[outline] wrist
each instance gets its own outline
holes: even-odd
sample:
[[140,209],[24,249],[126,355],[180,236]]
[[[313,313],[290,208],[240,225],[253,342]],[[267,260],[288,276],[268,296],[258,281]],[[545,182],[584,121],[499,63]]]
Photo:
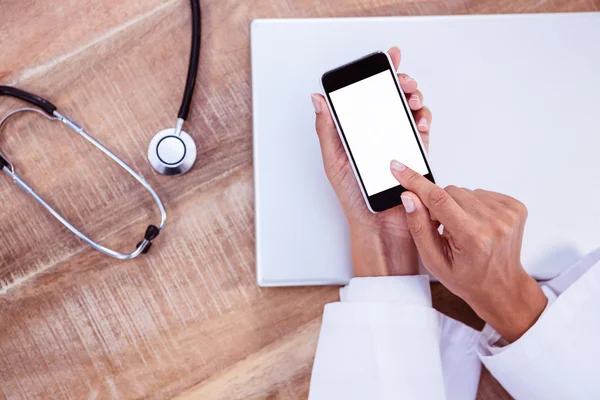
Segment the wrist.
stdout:
[[417,250],[413,240],[409,237],[397,237],[381,232],[351,227],[350,233],[353,267],[355,276],[359,277],[376,276],[386,276],[417,275],[419,272],[419,258]]
[[547,304],[547,298],[535,280],[523,271],[523,276],[518,279],[518,282],[513,282],[510,289],[502,288],[502,285],[498,285],[496,290],[490,296],[491,290],[486,296],[486,302],[476,302],[471,306],[479,316],[495,330],[506,340],[511,343],[517,340],[531,328],[537,321],[545,309]]

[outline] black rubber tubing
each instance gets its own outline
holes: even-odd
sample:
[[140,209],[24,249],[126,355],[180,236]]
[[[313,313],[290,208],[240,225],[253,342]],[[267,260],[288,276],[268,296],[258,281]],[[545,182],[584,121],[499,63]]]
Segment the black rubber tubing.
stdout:
[[188,118],[190,108],[196,80],[199,64],[201,37],[201,10],[199,0],[191,0],[192,20],[192,34],[190,55],[189,64],[185,88],[181,106],[179,111],[178,118],[185,120]]
[[16,88],[8,86],[0,86],[0,96],[10,96],[22,100],[38,107],[48,114],[49,116],[53,116],[53,114],[56,108],[53,104],[46,100],[38,96]]

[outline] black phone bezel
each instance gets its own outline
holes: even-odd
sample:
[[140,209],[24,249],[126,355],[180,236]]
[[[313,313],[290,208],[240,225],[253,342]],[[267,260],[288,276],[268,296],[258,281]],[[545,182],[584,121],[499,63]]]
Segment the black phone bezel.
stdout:
[[342,125],[338,117],[330,97],[330,93],[337,90],[387,70],[391,73],[403,105],[407,117],[411,122],[411,127],[418,143],[421,154],[426,164],[429,173],[423,176],[435,184],[435,182],[423,148],[419,139],[419,134],[413,122],[410,109],[405,101],[400,88],[394,76],[395,72],[392,68],[386,54],[382,52],[377,52],[368,55],[362,58],[327,72],[321,78],[322,84],[329,103],[332,108],[332,112],[336,121],[352,162],[357,173],[359,182],[368,200],[371,209],[376,212],[380,212],[402,204],[400,195],[407,190],[400,185],[391,188],[373,195],[369,196],[367,192],[358,167],[344,133]]

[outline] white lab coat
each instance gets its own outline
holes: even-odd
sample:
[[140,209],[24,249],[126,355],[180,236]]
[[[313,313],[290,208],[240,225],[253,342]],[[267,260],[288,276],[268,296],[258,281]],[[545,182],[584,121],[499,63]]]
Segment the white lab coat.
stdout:
[[506,345],[498,334],[487,325],[481,333],[432,309],[428,277],[423,276],[356,278],[340,291],[341,302],[326,305],[313,369],[309,398],[313,400],[448,399],[475,399],[482,363],[513,397],[519,399],[600,400],[600,248],[568,269],[558,277],[541,285],[549,300],[547,308],[533,327],[514,343]]

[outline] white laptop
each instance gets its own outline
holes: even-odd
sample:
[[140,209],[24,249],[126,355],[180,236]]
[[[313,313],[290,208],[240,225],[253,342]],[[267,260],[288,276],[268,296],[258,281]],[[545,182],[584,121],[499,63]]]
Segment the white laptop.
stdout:
[[319,79],[323,72],[371,52],[397,45],[402,49],[401,69],[417,79],[433,115],[430,159],[434,175],[441,186],[449,184],[500,191],[520,199],[529,207],[530,215],[525,234],[522,260],[528,271],[538,278],[550,278],[584,254],[600,245],[600,13],[563,14],[280,20],[254,20],[251,26],[257,277],[258,285],[266,286],[345,284],[352,276],[347,223],[323,171],[310,95],[319,91]]

